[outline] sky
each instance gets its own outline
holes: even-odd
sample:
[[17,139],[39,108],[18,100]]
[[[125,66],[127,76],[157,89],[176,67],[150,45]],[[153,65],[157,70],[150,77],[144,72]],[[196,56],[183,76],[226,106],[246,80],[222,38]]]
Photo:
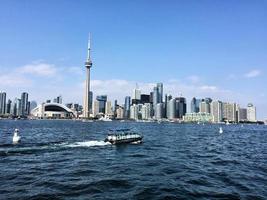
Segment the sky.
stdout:
[[131,95],[136,83],[143,93],[149,93],[157,82],[162,82],[164,86],[164,93],[170,93],[174,96],[185,96],[189,105],[193,96],[200,98],[210,97],[216,100],[239,103],[242,108],[251,102],[257,107],[257,119],[267,119],[267,36],[267,1],[225,0],[170,0],[162,1],[137,0],[133,1],[127,0],[98,0],[94,1],[84,0],[45,0],[0,0],[0,91],[6,91],[9,98],[19,97],[22,92],[28,92],[30,100],[35,100],[39,103],[62,94],[64,103],[74,102],[82,104],[85,75],[84,63],[87,55],[87,43],[89,31],[92,37],[92,56],[93,66],[91,70],[91,87],[94,95],[107,94],[109,100],[118,99],[122,105],[125,95]]

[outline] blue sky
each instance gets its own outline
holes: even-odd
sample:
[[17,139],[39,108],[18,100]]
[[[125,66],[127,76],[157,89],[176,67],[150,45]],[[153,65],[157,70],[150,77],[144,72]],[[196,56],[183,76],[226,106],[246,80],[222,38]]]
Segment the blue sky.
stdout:
[[7,92],[9,98],[14,98],[24,91],[29,91],[31,99],[35,99],[40,102],[60,94],[66,102],[78,102],[82,103],[84,74],[84,62],[86,58],[86,51],[88,32],[92,33],[92,56],[93,60],[92,77],[92,89],[95,94],[108,93],[110,100],[117,99],[122,100],[126,94],[130,95],[137,81],[142,91],[147,92],[152,89],[153,83],[164,82],[165,91],[177,96],[181,93],[190,100],[194,96],[201,97],[210,96],[215,99],[239,103],[243,107],[249,102],[254,103],[257,107],[259,118],[267,118],[266,90],[267,48],[267,1],[262,0],[252,1],[239,0],[233,1],[208,0],[182,1],[147,1],[143,0],[127,1],[72,1],[68,0],[62,1],[12,1],[1,1],[0,12],[0,90]]

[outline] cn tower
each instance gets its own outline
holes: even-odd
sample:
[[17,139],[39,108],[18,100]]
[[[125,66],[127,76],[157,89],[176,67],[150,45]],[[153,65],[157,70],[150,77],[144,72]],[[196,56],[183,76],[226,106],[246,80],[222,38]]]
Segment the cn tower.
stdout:
[[90,56],[91,46],[91,37],[89,33],[88,45],[87,54],[87,59],[85,63],[86,73],[86,82],[85,89],[84,100],[83,113],[83,117],[85,118],[89,118],[90,116],[90,70],[92,66],[91,55]]

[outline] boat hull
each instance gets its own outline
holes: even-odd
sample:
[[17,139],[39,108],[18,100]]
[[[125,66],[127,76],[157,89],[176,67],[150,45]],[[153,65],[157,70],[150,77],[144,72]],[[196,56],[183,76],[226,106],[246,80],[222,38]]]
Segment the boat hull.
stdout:
[[142,137],[137,137],[139,138],[130,138],[126,139],[112,140],[105,139],[105,142],[110,142],[110,143],[115,145],[118,144],[137,143],[142,143]]

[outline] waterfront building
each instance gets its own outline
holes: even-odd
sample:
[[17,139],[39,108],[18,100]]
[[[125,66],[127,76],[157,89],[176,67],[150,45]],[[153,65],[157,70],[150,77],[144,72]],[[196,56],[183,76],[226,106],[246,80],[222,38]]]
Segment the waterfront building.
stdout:
[[96,98],[96,99],[99,103],[99,111],[97,112],[102,113],[104,114],[105,113],[105,109],[107,100],[107,95],[98,95]]
[[6,93],[4,92],[0,92],[0,115],[4,115],[6,111]]
[[176,100],[174,99],[170,99],[167,106],[167,118],[170,119],[175,119],[176,118],[175,115],[175,106]]
[[55,98],[54,98],[53,102],[56,103],[62,104],[62,96],[60,95],[58,96]]
[[247,109],[245,108],[239,108],[238,111],[239,109],[238,114],[238,121],[247,121]]
[[11,104],[11,113],[9,113],[13,116],[17,116],[17,98],[15,98]]
[[222,102],[220,101],[212,101],[211,104],[211,114],[213,117],[213,122],[217,123],[222,122],[223,118]]
[[110,118],[114,117],[113,116],[112,105],[111,101],[107,101],[105,107],[105,115],[109,117]]
[[199,111],[202,113],[210,113],[210,104],[205,101],[201,101]]
[[179,97],[175,98],[175,117],[181,119],[182,119],[186,112],[187,107],[186,104],[186,98],[182,97]]
[[238,107],[236,103],[229,103],[225,102],[222,104],[223,114],[223,120],[225,121],[236,122],[238,121],[237,108]]
[[252,103],[249,103],[247,106],[247,117],[248,121],[255,122],[257,121],[256,116],[256,107],[254,107]]
[[131,101],[131,97],[130,96],[126,96],[125,98],[124,109],[124,117],[125,119],[129,119],[130,115],[130,111]]
[[153,104],[153,92],[150,92],[149,103],[152,104]]
[[197,113],[200,112],[200,104],[202,100],[200,99],[196,99],[194,96],[191,101],[191,110],[192,114],[193,112]]
[[27,116],[29,112],[28,113],[29,108],[28,105],[29,107],[28,102],[28,93],[24,92],[21,94],[21,116],[25,117],[26,116]]
[[116,115],[117,113],[116,119],[123,119],[124,117],[124,111],[123,107],[119,106],[118,106],[116,110]]
[[139,112],[139,106],[137,104],[133,104],[135,105],[130,106],[130,119],[136,120],[140,119],[138,118]]
[[163,83],[157,83],[158,93],[158,98],[157,96],[158,102],[156,103],[162,103],[163,101]]
[[140,103],[143,104],[151,102],[150,101],[150,95],[145,94],[141,94],[141,98]]
[[133,91],[132,96],[132,104],[139,104],[141,100],[141,90],[137,88],[139,87],[136,85],[136,87]]
[[155,86],[153,89],[153,105],[154,117],[156,114],[156,107],[157,103],[159,103],[158,97],[159,97],[158,87]]
[[184,121],[187,122],[199,122],[203,123],[208,122],[212,122],[213,120],[213,116],[209,113],[200,112],[198,113],[186,113],[184,117],[183,118]]
[[6,112],[5,113],[9,115],[10,113],[11,115],[11,106],[12,102],[9,98],[6,104]]
[[17,99],[16,102],[16,116],[21,117],[22,115],[22,110],[21,103],[21,99]]
[[90,99],[90,70],[92,66],[91,55],[91,39],[89,34],[88,44],[87,55],[86,63],[85,61],[86,75],[85,91],[84,98],[83,115],[84,118],[89,118],[90,116],[90,104],[91,106]]
[[147,120],[151,118],[151,115],[152,107],[150,103],[146,103],[142,106],[141,111],[141,113],[142,119]]
[[158,120],[163,118],[163,103],[158,103],[156,106],[156,113],[155,118]]
[[65,106],[65,105],[57,103],[44,103],[40,105],[39,105],[31,111],[31,115],[37,118],[49,118],[53,119],[66,118],[71,118],[75,116],[73,111]]
[[96,117],[99,113],[99,101],[95,100],[97,101],[94,101],[93,106],[94,106],[93,111],[93,116]]

